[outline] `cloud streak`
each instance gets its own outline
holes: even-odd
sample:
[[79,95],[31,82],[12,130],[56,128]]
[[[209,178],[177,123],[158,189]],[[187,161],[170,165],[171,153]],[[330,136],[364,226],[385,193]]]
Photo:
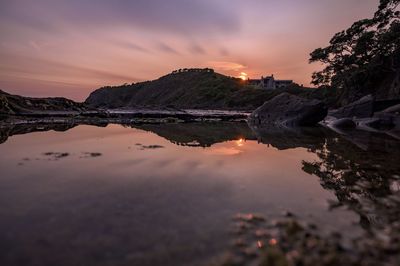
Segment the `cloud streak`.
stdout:
[[158,50],[159,50],[166,53],[178,55],[180,54],[179,52],[170,46],[162,42],[158,42],[156,46]]

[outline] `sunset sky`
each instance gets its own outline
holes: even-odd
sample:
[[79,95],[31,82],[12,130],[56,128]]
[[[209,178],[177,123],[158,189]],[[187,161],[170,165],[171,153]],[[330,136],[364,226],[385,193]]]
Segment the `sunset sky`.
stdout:
[[333,34],[350,26],[353,21],[372,16],[378,5],[379,0],[131,0],[0,0],[0,89],[12,93],[30,96],[62,96],[81,101],[85,99],[92,90],[105,85],[115,85],[154,79],[175,69],[194,67],[210,67],[221,73],[238,77],[244,72],[251,78],[274,73],[278,78],[292,79],[301,84],[309,85],[311,73],[320,66],[308,64],[308,55],[314,48],[325,46]]

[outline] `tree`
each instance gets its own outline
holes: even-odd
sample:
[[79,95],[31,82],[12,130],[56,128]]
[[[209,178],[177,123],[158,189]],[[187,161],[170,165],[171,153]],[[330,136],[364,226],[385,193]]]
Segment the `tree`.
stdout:
[[373,82],[374,74],[382,67],[389,68],[389,71],[393,70],[393,64],[395,60],[400,54],[400,13],[398,10],[400,0],[380,0],[380,4],[373,18],[360,20],[356,22],[349,28],[334,35],[327,47],[315,49],[310,55],[310,63],[317,62],[323,63],[325,69],[313,73],[312,78],[312,84],[319,86],[328,86],[337,91],[338,97],[347,97],[354,92],[357,94],[364,94],[369,93],[370,87]]

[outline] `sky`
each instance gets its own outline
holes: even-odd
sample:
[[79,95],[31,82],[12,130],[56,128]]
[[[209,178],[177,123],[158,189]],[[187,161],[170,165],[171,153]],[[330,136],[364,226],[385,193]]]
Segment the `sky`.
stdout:
[[379,0],[102,0],[0,0],[0,89],[10,93],[36,97],[53,96],[63,96],[82,102],[92,91],[103,86],[137,82],[156,79],[179,68],[210,67],[223,74],[238,77],[243,73],[252,78],[273,74],[279,79],[292,79],[299,84],[310,85],[312,72],[319,69],[321,65],[308,63],[309,53],[316,48],[326,46],[333,34],[350,26],[354,21],[372,16],[378,5]]

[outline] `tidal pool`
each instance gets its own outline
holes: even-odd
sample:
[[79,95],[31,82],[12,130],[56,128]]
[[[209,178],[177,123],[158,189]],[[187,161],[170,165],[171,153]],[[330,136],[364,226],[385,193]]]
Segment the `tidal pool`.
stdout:
[[289,211],[327,231],[339,231],[351,237],[373,229],[388,225],[398,218],[397,213],[387,212],[381,208],[380,199],[385,200],[399,193],[399,142],[389,137],[357,132],[343,136],[322,128],[283,131],[279,130],[250,129],[246,123],[184,123],[180,124],[140,125],[133,126],[113,125],[94,126],[88,125],[23,125],[0,129],[0,265],[211,265],[232,245],[232,217],[239,213],[257,213],[269,219],[277,219],[285,212]]

